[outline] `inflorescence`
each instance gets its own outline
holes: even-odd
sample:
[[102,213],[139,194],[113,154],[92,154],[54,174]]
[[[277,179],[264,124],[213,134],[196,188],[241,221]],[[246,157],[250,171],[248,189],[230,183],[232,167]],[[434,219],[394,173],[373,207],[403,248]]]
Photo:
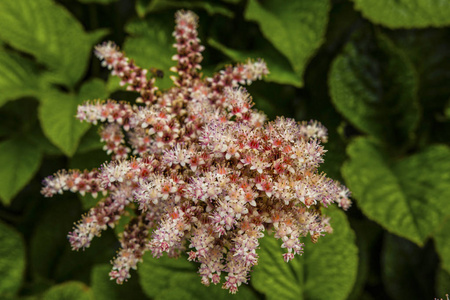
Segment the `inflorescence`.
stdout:
[[114,227],[127,209],[133,209],[135,215],[120,236],[121,248],[113,262],[111,277],[121,284],[130,277],[130,269],[135,269],[148,249],[157,258],[165,253],[172,258],[186,251],[189,259],[200,263],[199,272],[203,285],[221,282],[221,274],[225,273],[223,287],[234,294],[242,283],[247,283],[252,266],[257,265],[259,240],[268,231],[282,241],[282,248],[286,249],[283,259],[287,262],[303,252],[303,244],[299,238],[309,235],[313,242],[330,230],[329,219],[321,214],[320,208],[334,202],[346,210],[351,204],[347,188],[318,171],[325,151],[322,144],[327,141],[327,129],[316,121],[298,123],[294,120],[281,117],[271,122],[265,122],[265,115],[254,109],[251,97],[239,84],[249,84],[269,73],[263,60],[252,61],[228,67],[211,77],[204,78],[200,72],[203,48],[197,35],[197,16],[191,11],[180,11],[176,13],[175,44],[177,54],[172,57],[176,64],[172,69],[178,76],[171,76],[175,86],[165,91],[159,91],[147,70],[138,67],[121,52],[115,44],[108,42],[96,47],[95,53],[128,90],[139,92],[138,105],[113,100],[88,102],[78,108],[77,119],[95,124],[101,123],[100,135],[107,153],[113,158],[98,169],[82,172],[77,170],[61,171],[45,179],[42,193],[48,197],[68,191],[102,196],[100,201],[77,223],[68,237],[73,250],[88,248],[92,239],[108,227]]

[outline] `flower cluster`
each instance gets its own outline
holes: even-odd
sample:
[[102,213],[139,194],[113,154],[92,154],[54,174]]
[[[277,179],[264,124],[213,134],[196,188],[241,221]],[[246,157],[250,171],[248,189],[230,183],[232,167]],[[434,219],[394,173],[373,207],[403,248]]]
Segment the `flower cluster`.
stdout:
[[178,11],[176,15],[176,28],[174,34],[176,45],[174,87],[164,91],[158,91],[147,71],[138,67],[110,42],[97,46],[95,53],[128,89],[139,93],[138,105],[110,100],[89,102],[79,106],[77,118],[93,124],[101,123],[100,135],[105,144],[104,149],[112,155],[112,160],[90,172],[71,171],[58,173],[45,179],[42,193],[49,197],[65,191],[103,195],[99,203],[86,214],[68,236],[74,250],[88,248],[91,240],[108,227],[114,227],[128,207],[135,210],[135,216],[120,237],[121,249],[113,262],[112,278],[121,283],[130,277],[130,269],[135,269],[148,249],[156,258],[164,254],[174,257],[186,252],[189,260],[200,263],[199,272],[203,284],[218,283],[224,278],[223,288],[235,293],[240,285],[248,282],[250,269],[258,263],[259,239],[269,232],[282,241],[282,247],[286,249],[283,259],[287,262],[303,251],[302,237],[309,235],[313,242],[330,230],[329,219],[321,214],[321,207],[336,203],[345,210],[350,206],[349,192],[345,187],[318,171],[325,151],[322,145],[327,139],[327,131],[321,124],[315,121],[301,123],[281,117],[266,123],[264,114],[254,109],[251,97],[239,84],[248,84],[268,74],[265,62],[258,60],[227,67],[210,78],[204,78],[200,72],[203,48],[197,36],[197,16],[189,11]]

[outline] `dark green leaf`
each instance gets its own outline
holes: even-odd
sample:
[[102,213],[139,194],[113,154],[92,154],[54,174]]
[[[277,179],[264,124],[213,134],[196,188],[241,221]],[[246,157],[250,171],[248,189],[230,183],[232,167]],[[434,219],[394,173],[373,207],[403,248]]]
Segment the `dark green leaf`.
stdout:
[[[147,296],[158,300],[195,299],[229,299],[229,292],[221,288],[221,284],[211,286],[207,287],[201,284],[201,279],[197,272],[198,265],[188,262],[185,256],[178,259],[169,258],[165,256],[158,259],[153,258],[151,254],[147,253],[144,257],[144,262],[138,266],[138,272],[140,276],[140,282],[143,289]],[[237,294],[233,299],[257,299],[256,295],[251,292],[249,288],[245,286],[241,286]]]
[[42,299],[45,300],[93,300],[95,299],[94,295],[89,287],[84,284],[80,282],[74,281],[70,281],[55,286],[50,289],[43,295]]
[[132,278],[122,285],[118,285],[115,281],[110,280],[109,272],[111,271],[112,267],[110,264],[102,264],[94,267],[91,274],[91,287],[96,300],[106,300],[139,299],[147,299],[140,286],[137,277],[136,279],[137,274],[132,274]]
[[384,36],[380,34],[373,36],[367,31],[360,30],[356,33],[340,55],[333,62],[329,77],[330,95],[337,110],[359,129],[391,144],[403,144],[412,139],[414,131],[419,121],[419,109],[417,97],[418,82],[413,67],[402,53]]
[[350,158],[342,167],[342,173],[348,186],[362,211],[367,217],[377,222],[389,231],[406,238],[420,245],[433,233],[442,222],[450,209],[450,190],[449,186],[450,174],[450,149],[444,145],[430,146],[422,151],[392,164],[375,142],[365,138],[357,138],[347,147],[347,152]]
[[437,252],[439,255],[441,259],[441,265],[444,270],[448,273],[450,274],[450,218],[444,222],[439,230],[434,236],[435,244]]
[[92,45],[94,41],[92,37],[84,32],[82,25],[63,7],[49,0],[33,1],[35,0],[23,0],[19,1],[11,0],[5,0],[0,2],[0,38],[15,48],[35,56],[39,62],[47,66],[50,72],[45,78],[53,82],[64,84],[71,87],[82,77],[86,69],[91,50]]
[[0,221],[0,278],[1,276],[0,285],[0,297],[12,297],[18,292],[23,280],[25,268],[25,244],[20,234],[14,229]]
[[65,248],[71,247],[66,237],[73,227],[73,223],[80,218],[81,211],[79,202],[73,197],[66,199],[58,199],[46,200],[50,201],[45,212],[36,226],[35,231],[32,237],[30,246],[31,250],[30,258],[31,271],[34,276],[49,278],[54,279],[55,269]]
[[13,197],[23,188],[34,175],[40,166],[42,155],[40,149],[36,149],[32,143],[28,142],[24,136],[20,136],[0,143],[0,197],[4,205],[8,205]]
[[434,291],[432,278],[435,276],[435,272],[437,265],[437,258],[432,251],[431,247],[419,248],[417,245],[394,235],[386,234],[383,244],[382,255],[381,259],[382,263],[382,274],[384,285],[388,294],[394,299],[398,300],[409,299],[426,299],[432,297]]
[[93,126],[87,131],[81,139],[80,142],[79,146],[77,150],[77,153],[81,153],[80,154],[89,152],[94,150],[98,150],[103,148],[104,142],[103,144],[100,140],[99,132],[98,134],[99,129],[97,126]]
[[54,90],[46,92],[42,97],[41,105],[39,109],[39,118],[44,132],[48,139],[67,155],[72,156],[75,152],[81,138],[89,128],[89,123],[82,123],[75,117],[77,112],[77,107],[85,101],[103,98],[106,94],[104,83],[100,80],[96,79],[86,83],[82,86],[78,95],[59,92]]
[[231,49],[211,38],[207,41],[209,45],[221,51],[235,62],[246,62],[248,58],[256,59],[261,58],[265,61],[270,72],[268,76],[264,78],[265,81],[274,82],[282,84],[289,84],[297,87],[301,87],[302,83],[301,77],[295,73],[286,58],[283,56],[269,44],[264,47],[257,47],[262,51],[242,51]]
[[[124,44],[124,50],[129,58],[133,59],[139,67],[146,69],[155,68],[164,72],[163,78],[156,78],[156,86],[161,89],[166,89],[174,85],[169,75],[175,75],[169,69],[176,64],[171,58],[176,52],[173,46],[174,40],[172,34],[174,23],[172,14],[160,14],[157,16],[148,17],[145,19],[135,19],[126,25],[126,31],[131,35],[126,40]],[[111,92],[120,88],[119,81],[111,76],[108,84],[108,88]],[[115,89],[113,84],[115,82]]]
[[36,96],[40,88],[40,84],[37,70],[34,64],[30,61],[16,54],[6,52],[0,49],[0,108],[7,100],[14,100],[21,97],[30,96]]
[[355,237],[343,212],[334,207],[330,207],[325,213],[331,217],[331,224],[333,228],[333,233],[320,238],[317,244],[312,244],[309,240],[305,242],[304,253],[301,257],[297,257],[289,263],[285,263],[282,255],[285,251],[280,247],[281,243],[272,237],[263,238],[259,252],[260,257],[259,262],[253,273],[251,282],[256,289],[266,294],[267,299],[346,299],[350,292],[356,279],[358,259],[357,248],[355,244]]
[[79,2],[84,3],[96,3],[105,5],[108,4],[113,3],[119,1],[117,0],[78,0]]
[[379,0],[375,1],[367,0],[352,0],[355,4],[355,9],[361,11],[364,16],[373,22],[379,24],[392,28],[420,28],[432,26],[434,27],[450,25],[450,1],[412,0],[398,0],[394,1],[390,0]]
[[154,12],[158,12],[162,10],[171,9],[202,9],[206,11],[209,15],[217,14],[221,14],[228,17],[232,18],[234,15],[234,13],[219,3],[210,2],[206,1],[189,1],[167,0],[154,0],[149,2],[144,0],[145,1],[137,1],[136,5],[136,9],[140,17],[144,17],[147,13]]
[[450,31],[447,29],[424,29],[422,30],[398,30],[390,33],[393,42],[407,55],[409,59],[414,65],[419,77],[419,94],[420,102],[425,109],[434,108],[440,109],[447,103],[450,93],[450,85],[447,83],[450,82],[450,51],[447,50],[450,48]]
[[447,272],[441,268],[440,267],[437,271],[436,288],[437,291],[436,298],[440,299],[444,299],[446,300],[447,297],[450,293],[450,273]]
[[[273,0],[265,1],[261,3],[255,0],[249,0],[245,15],[245,19],[258,22],[264,36],[282,53],[288,58],[295,72],[302,78],[306,65],[315,52],[324,41],[325,34],[328,21],[328,13],[330,9],[330,4],[328,0],[318,0],[314,1],[302,0],[295,0],[283,1],[282,5],[277,1]],[[304,85],[302,79],[300,84]]]

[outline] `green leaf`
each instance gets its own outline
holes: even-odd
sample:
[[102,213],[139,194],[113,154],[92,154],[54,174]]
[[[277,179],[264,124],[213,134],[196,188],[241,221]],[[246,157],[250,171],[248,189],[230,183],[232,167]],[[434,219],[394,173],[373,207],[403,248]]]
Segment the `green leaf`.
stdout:
[[316,51],[324,41],[328,19],[328,13],[330,9],[330,4],[328,0],[318,0],[314,1],[304,0],[295,0],[283,1],[282,5],[277,1],[273,0],[265,1],[261,3],[255,0],[249,0],[245,13],[245,18],[258,23],[263,34],[275,47],[288,58],[295,72],[302,78],[307,64]]
[[259,262],[253,271],[251,282],[256,289],[266,294],[266,299],[346,299],[350,292],[356,279],[358,259],[358,250],[355,244],[355,236],[343,212],[333,206],[325,212],[330,216],[333,233],[320,238],[317,244],[312,244],[309,240],[305,242],[304,252],[301,257],[297,257],[289,263],[285,263],[282,256],[284,252],[279,241],[272,237],[264,237],[261,242],[260,257]]
[[352,0],[355,4],[355,9],[361,12],[368,19],[375,23],[392,28],[421,28],[433,26],[434,27],[445,26],[450,25],[450,1],[412,0],[398,0],[394,1],[390,0],[379,0],[375,1],[367,0]]
[[24,136],[20,136],[0,143],[0,197],[4,205],[9,205],[11,200],[31,179],[39,168],[42,157],[42,152],[34,147],[34,144],[28,142]]
[[132,276],[125,284],[121,285],[116,284],[116,282],[110,280],[109,272],[111,271],[112,267],[110,264],[100,264],[102,265],[97,265],[92,269],[91,278],[91,287],[96,300],[115,300],[128,299],[147,299],[140,286],[137,277],[136,279],[137,274],[132,274]]
[[40,88],[40,84],[37,69],[32,62],[16,54],[7,52],[0,49],[0,107],[9,100],[15,100],[15,99],[27,96],[36,96]]
[[98,263],[107,263],[114,255],[117,248],[117,242],[111,229],[102,233],[102,238],[94,238],[89,248],[84,251],[78,252],[71,249],[70,244],[67,239],[67,235],[72,230],[74,223],[80,219],[82,211],[80,203],[75,195],[65,195],[63,200],[58,196],[54,199],[49,199],[47,204],[46,210],[37,224],[34,234],[31,240],[30,264],[33,277],[38,279],[42,277],[58,282],[66,280],[86,280],[91,272],[91,266]]
[[267,43],[265,45],[261,45],[256,49],[261,49],[263,50],[245,51],[235,50],[227,47],[214,39],[211,38],[207,40],[209,45],[219,50],[230,58],[235,62],[246,62],[248,58],[256,59],[261,58],[265,61],[270,72],[268,76],[264,78],[265,81],[283,84],[289,84],[298,87],[302,87],[302,80],[293,70],[288,60],[277,51],[271,44]]
[[228,9],[224,6],[218,3],[213,3],[206,1],[182,1],[160,0],[156,0],[151,2],[151,4],[148,8],[147,12],[157,11],[163,9],[173,8],[178,9],[184,8],[185,9],[202,9],[206,11],[209,15],[220,14],[230,18],[234,18],[234,13]]
[[434,235],[435,244],[436,250],[439,255],[441,259],[441,265],[444,270],[448,273],[450,274],[450,218],[448,218],[442,225],[438,232]]
[[422,30],[399,30],[393,31],[389,34],[396,46],[402,50],[413,64],[419,76],[419,96],[421,105],[424,109],[435,108],[439,110],[447,103],[450,92],[450,64],[450,40],[449,31],[445,29],[440,29],[431,28]]
[[92,37],[84,31],[82,26],[66,9],[50,0],[35,1],[31,0],[2,0],[0,4],[0,38],[18,50],[34,55],[38,61],[48,67],[51,74],[47,74],[46,79],[72,87],[83,75],[87,67],[93,41]]
[[69,243],[67,240],[67,235],[72,228],[75,221],[80,218],[81,211],[79,202],[73,197],[63,199],[50,199],[46,204],[46,209],[37,224],[30,243],[30,267],[32,275],[36,277],[54,278],[55,269],[65,248],[69,248]]
[[391,234],[386,234],[383,244],[381,259],[382,267],[382,277],[384,286],[391,299],[401,300],[406,299],[426,299],[428,295],[432,295],[434,291],[433,285],[436,268],[436,259],[432,247],[428,244],[425,248],[420,248],[415,244]]
[[189,1],[167,0],[154,0],[150,2],[146,1],[137,1],[136,5],[136,9],[140,18],[144,17],[148,13],[153,12],[157,12],[168,9],[202,9],[206,11],[209,15],[220,14],[228,17],[233,19],[234,13],[221,4],[212,2],[204,1]]
[[413,67],[401,51],[396,48],[385,36],[377,33],[375,37],[368,32],[361,30],[354,35],[343,51],[334,61],[331,68],[329,78],[330,95],[337,110],[359,129],[391,144],[403,144],[412,139],[420,117],[417,96],[418,83]]
[[117,0],[78,0],[79,2],[84,3],[93,3],[106,5],[112,3],[119,1]]
[[88,100],[92,100],[106,97],[106,91],[103,81],[95,79],[85,83],[82,87],[78,95],[59,92],[54,89],[43,94],[41,104],[39,108],[39,119],[44,132],[48,139],[60,149],[68,156],[72,156],[75,152],[82,137],[91,126],[87,123],[82,123],[75,117],[77,112],[77,106]]
[[173,47],[174,40],[172,34],[174,22],[172,13],[168,14],[161,13],[156,16],[150,16],[145,19],[136,19],[127,24],[125,29],[130,35],[126,40],[124,44],[124,50],[129,58],[133,58],[138,66],[145,69],[154,68],[164,71],[164,78],[156,78],[156,86],[161,89],[165,89],[171,87],[173,83],[169,76],[175,74],[169,70],[176,63],[170,58],[177,52]]
[[25,269],[25,244],[20,234],[16,230],[2,222],[0,222],[0,275],[1,279],[0,282],[0,297],[12,297],[18,292],[23,280]]
[[446,295],[448,295],[450,290],[450,273],[441,268],[440,267],[437,271],[436,288],[437,293],[436,297],[440,297],[437,299],[446,299]]
[[[201,279],[197,272],[198,264],[190,263],[183,255],[181,258],[175,259],[164,256],[158,259],[153,258],[151,253],[146,253],[143,259],[145,261],[138,266],[138,271],[140,278],[140,283],[146,295],[157,300],[168,299],[166,300],[187,299],[215,299],[217,300],[230,298],[228,291],[221,288],[221,284],[215,285],[211,284],[208,288],[201,283]],[[257,299],[256,295],[246,286],[240,286],[237,294],[233,299]]]
[[98,150],[103,148],[104,142],[103,144],[100,140],[99,132],[98,134],[99,129],[97,126],[93,126],[88,130],[82,138],[80,142],[79,146],[77,150],[78,153],[84,153],[89,152],[94,150]]
[[95,299],[91,289],[83,283],[75,281],[69,281],[71,282],[66,282],[55,286],[50,289],[43,295],[42,299],[45,300],[93,300]]
[[343,164],[342,173],[348,186],[362,211],[370,219],[374,220],[389,231],[414,242],[420,245],[435,231],[449,213],[450,207],[450,190],[449,186],[450,174],[450,149],[442,145],[430,146],[420,152],[392,163],[375,142],[365,138],[357,138],[347,147],[347,152],[350,159]]

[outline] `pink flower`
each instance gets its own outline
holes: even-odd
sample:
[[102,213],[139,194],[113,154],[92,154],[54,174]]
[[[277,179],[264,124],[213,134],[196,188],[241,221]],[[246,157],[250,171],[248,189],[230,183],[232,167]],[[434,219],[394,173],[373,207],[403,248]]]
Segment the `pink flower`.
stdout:
[[188,249],[189,260],[199,262],[199,272],[202,284],[219,283],[223,272],[225,281],[222,287],[235,294],[242,283],[247,283],[251,269],[258,261],[259,240],[266,230],[282,241],[282,248],[287,249],[283,257],[286,263],[304,251],[301,239],[309,235],[314,243],[323,235],[332,231],[328,218],[318,213],[317,207],[336,203],[346,210],[351,204],[349,190],[318,171],[325,151],[321,143],[326,141],[326,130],[319,122],[299,123],[292,119],[281,117],[272,122],[265,122],[265,116],[253,108],[252,97],[238,84],[249,84],[269,73],[263,60],[258,60],[227,67],[210,78],[203,78],[200,72],[203,48],[197,35],[197,16],[189,11],[178,11],[176,15],[174,68],[173,87],[158,93],[149,72],[137,66],[121,52],[115,44],[108,42],[96,47],[95,53],[128,90],[132,90],[141,94],[136,100],[139,105],[111,100],[88,102],[78,107],[77,118],[93,124],[101,123],[100,136],[105,151],[112,156],[111,160],[92,172],[63,171],[45,179],[42,193],[48,197],[68,190],[82,194],[103,195],[96,206],[87,213],[69,234],[69,240],[74,250],[89,248],[92,239],[108,227],[114,227],[128,208],[132,208],[135,214],[120,237],[121,248],[114,260],[110,277],[120,284],[130,278],[130,269],[135,269],[146,251],[150,250],[156,258],[166,254],[175,258]]

